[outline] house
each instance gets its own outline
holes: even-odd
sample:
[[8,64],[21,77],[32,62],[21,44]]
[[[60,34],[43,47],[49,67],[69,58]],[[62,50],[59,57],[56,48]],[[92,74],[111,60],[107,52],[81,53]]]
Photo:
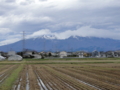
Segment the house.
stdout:
[[52,55],[51,52],[46,52],[46,56],[49,57],[53,56]]
[[23,58],[33,58],[34,56],[30,54],[23,54]]
[[8,56],[8,60],[22,60],[22,57],[19,55],[13,55],[9,57]]
[[92,52],[92,57],[99,57],[97,58],[101,57],[101,56],[100,52],[95,50],[95,51]]
[[80,51],[76,52],[76,55],[80,58],[84,58],[84,56],[85,52],[83,51]]
[[120,55],[120,53],[116,51],[107,51],[106,53],[106,57],[109,57],[107,58],[112,57],[119,57]]
[[73,53],[71,52],[67,52],[67,56],[69,57],[73,57]]
[[52,51],[51,56],[55,57],[59,57],[59,52],[53,52]]
[[33,54],[35,60],[36,59],[41,59],[43,57],[41,55],[37,54]]
[[38,53],[40,55],[45,56],[43,57],[47,56],[47,52],[43,52],[45,51]]
[[32,51],[25,51],[23,54],[23,58],[33,58],[33,56]]
[[113,57],[119,57],[119,53],[115,52],[111,52],[113,53]]
[[105,52],[102,52],[101,50],[100,54],[101,58],[106,58],[106,56]]
[[63,51],[59,52],[59,54],[60,58],[67,57],[67,52]]
[[32,55],[32,51],[28,51],[24,52],[24,54],[27,54]]
[[76,51],[76,56],[80,58],[89,57],[90,57],[90,53],[89,53],[85,51],[78,51],[77,53]]
[[114,56],[114,55],[113,51],[108,51],[105,53],[107,58],[115,57]]

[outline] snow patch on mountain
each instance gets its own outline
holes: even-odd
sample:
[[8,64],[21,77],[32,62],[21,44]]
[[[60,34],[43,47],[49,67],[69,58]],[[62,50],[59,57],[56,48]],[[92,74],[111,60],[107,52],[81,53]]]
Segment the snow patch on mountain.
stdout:
[[54,35],[39,35],[41,36],[36,36],[27,38],[27,39],[31,39],[35,40],[36,39],[59,39]]

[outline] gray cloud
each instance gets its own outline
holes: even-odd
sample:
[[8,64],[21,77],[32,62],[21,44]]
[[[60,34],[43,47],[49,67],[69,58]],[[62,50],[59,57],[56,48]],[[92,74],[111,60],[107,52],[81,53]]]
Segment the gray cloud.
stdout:
[[16,1],[17,0],[5,0],[5,2],[12,3]]
[[[76,30],[80,29],[82,31],[80,28],[84,27],[89,27],[90,25],[90,29],[88,28],[87,28],[88,30],[89,32],[82,30],[87,33],[93,33],[92,32],[92,30],[96,31],[96,35],[94,34],[91,36],[97,36],[105,37],[106,35],[99,34],[99,36],[97,33],[99,30],[102,34],[102,31],[107,30],[109,36],[107,37],[117,39],[119,38],[119,35],[115,35],[118,36],[114,38],[115,34],[117,34],[118,33],[114,33],[114,35],[109,35],[111,31],[114,32],[116,32],[116,30],[120,30],[120,26],[119,25],[120,21],[119,19],[120,13],[119,8],[120,10],[120,1],[118,0],[93,0],[33,0],[1,0],[0,3],[0,28],[7,28],[13,32],[19,32],[23,31],[30,32],[37,32],[37,31],[46,29],[50,30],[51,33],[57,33],[68,32],[68,30]],[[7,33],[10,34],[7,36],[11,36],[11,33]],[[86,36],[90,36],[91,35],[87,34]],[[66,34],[66,37],[70,35]]]
[[38,0],[41,1],[49,1],[47,0]]

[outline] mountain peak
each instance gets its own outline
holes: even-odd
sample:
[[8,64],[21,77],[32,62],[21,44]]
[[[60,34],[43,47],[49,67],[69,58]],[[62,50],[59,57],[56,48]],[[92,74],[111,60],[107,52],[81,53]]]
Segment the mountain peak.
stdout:
[[33,39],[39,39],[37,38],[48,39],[56,39],[58,38],[54,35],[43,35],[39,36],[33,37]]

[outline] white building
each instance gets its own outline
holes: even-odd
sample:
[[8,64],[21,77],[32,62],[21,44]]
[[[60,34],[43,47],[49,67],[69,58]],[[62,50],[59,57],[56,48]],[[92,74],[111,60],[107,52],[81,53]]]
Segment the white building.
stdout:
[[84,53],[78,53],[78,57],[80,58],[84,58]]
[[0,61],[3,60],[7,59],[6,58],[0,55]]
[[32,55],[34,56],[34,59],[41,59],[43,57],[40,55],[36,54]]
[[8,56],[16,55],[16,52],[14,51],[9,51],[8,54]]
[[13,55],[9,57],[8,60],[19,60],[17,61],[24,59],[19,55]]
[[59,54],[60,58],[67,57],[67,52],[63,51],[62,50]]

